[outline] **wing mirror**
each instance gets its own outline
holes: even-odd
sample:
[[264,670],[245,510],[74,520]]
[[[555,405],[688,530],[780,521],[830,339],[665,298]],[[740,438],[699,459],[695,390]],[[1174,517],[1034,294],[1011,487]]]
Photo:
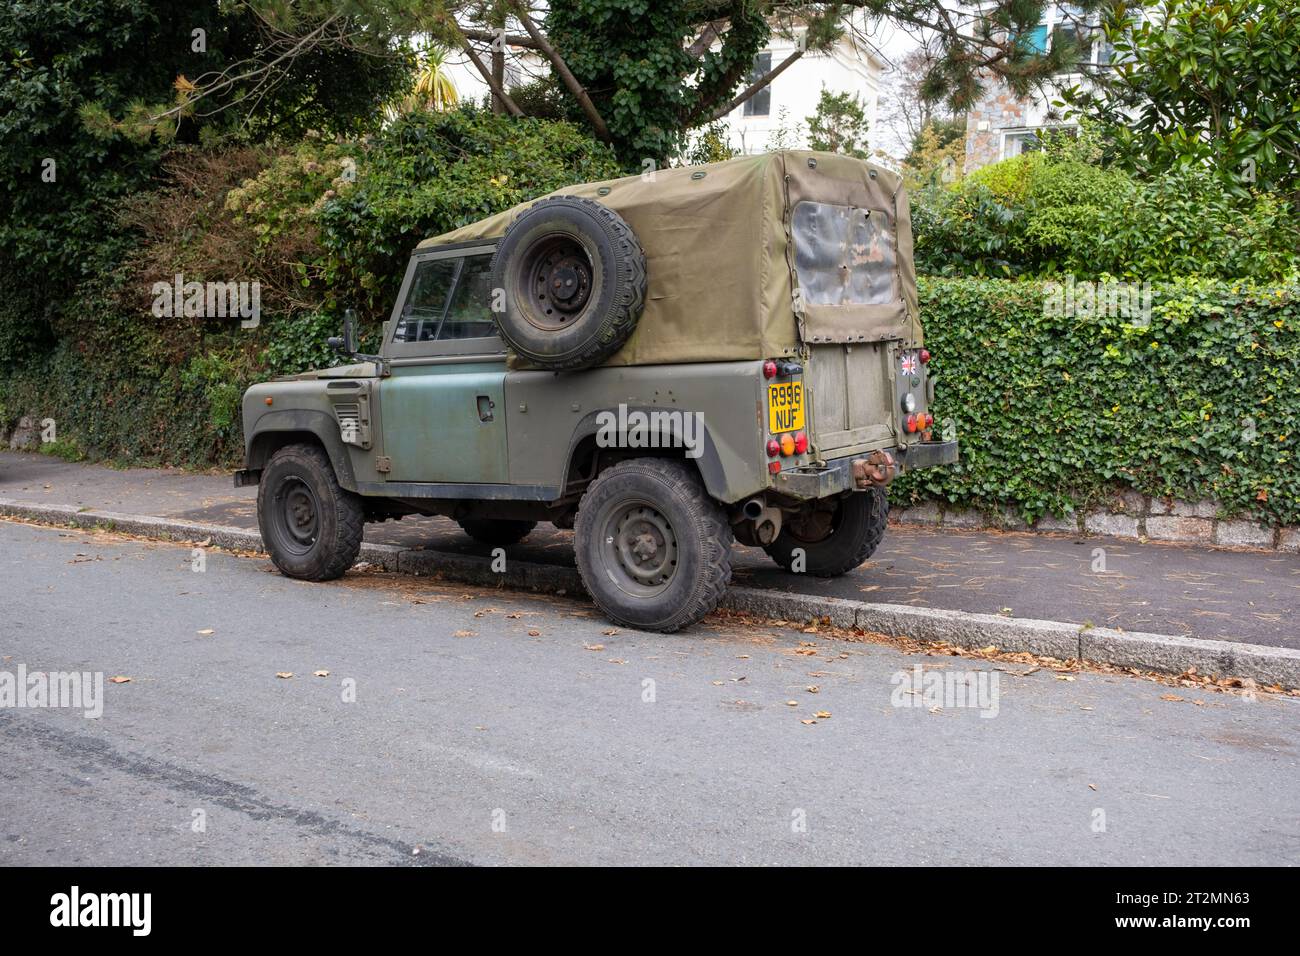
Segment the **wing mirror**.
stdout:
[[356,333],[356,317],[355,312],[351,307],[344,311],[343,336],[332,336],[327,340],[327,344],[336,351],[342,352],[350,356],[355,356],[357,352]]
[[326,340],[329,347],[348,356],[353,359],[363,362],[373,362],[376,367],[376,372],[381,378],[389,375],[389,362],[384,356],[364,354],[358,351],[356,313],[352,308],[347,308],[344,313],[342,336],[331,336]]

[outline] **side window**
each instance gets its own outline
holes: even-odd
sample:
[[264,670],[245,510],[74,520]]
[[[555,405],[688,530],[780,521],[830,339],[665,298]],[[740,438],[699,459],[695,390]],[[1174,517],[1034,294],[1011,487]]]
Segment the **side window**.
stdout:
[[496,328],[491,313],[492,295],[490,273],[491,255],[479,255],[466,257],[442,327],[437,340],[480,338],[496,335]]
[[426,260],[418,264],[411,287],[394,330],[393,342],[427,342],[435,339],[448,303],[459,260],[455,259]]
[[490,254],[457,258],[427,260],[419,263],[393,333],[393,342],[413,343],[489,337],[495,335],[496,329],[491,315]]

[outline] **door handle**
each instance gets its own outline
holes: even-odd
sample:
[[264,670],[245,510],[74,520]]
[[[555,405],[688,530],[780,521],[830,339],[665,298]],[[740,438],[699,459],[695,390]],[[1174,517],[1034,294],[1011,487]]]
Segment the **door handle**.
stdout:
[[478,415],[480,422],[488,423],[494,421],[494,412],[495,404],[491,397],[486,395],[478,395],[476,398]]

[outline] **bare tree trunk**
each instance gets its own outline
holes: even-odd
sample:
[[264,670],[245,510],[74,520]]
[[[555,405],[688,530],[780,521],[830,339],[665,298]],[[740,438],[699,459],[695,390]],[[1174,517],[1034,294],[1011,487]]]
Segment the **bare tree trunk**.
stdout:
[[[491,66],[493,78],[498,88],[505,89],[505,55],[504,50],[494,47],[491,54]],[[492,112],[499,114],[506,112],[504,104],[498,96],[494,93],[492,97]]]

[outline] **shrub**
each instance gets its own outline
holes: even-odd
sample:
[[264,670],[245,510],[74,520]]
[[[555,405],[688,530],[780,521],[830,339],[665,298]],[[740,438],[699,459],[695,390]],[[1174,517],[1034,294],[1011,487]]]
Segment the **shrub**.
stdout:
[[1099,166],[1089,157],[1086,144],[1050,146],[1047,151],[1021,155],[983,168],[954,184],[930,184],[913,194],[912,210],[918,271],[934,275],[1048,276],[1060,273],[1092,278],[1107,274],[1154,280],[1179,276],[1283,278],[1295,270],[1300,259],[1300,229],[1285,202],[1264,192],[1243,200],[1229,192],[1211,172],[1194,167],[1178,167],[1141,182],[1118,169]]
[[473,222],[518,203],[569,184],[615,177],[622,174],[612,152],[567,122],[512,118],[468,107],[445,113],[413,113],[401,118],[374,137],[364,155],[355,185],[323,203],[320,220],[327,259],[326,278],[336,301],[354,306],[371,317],[382,317],[396,293],[408,253],[420,240]]

